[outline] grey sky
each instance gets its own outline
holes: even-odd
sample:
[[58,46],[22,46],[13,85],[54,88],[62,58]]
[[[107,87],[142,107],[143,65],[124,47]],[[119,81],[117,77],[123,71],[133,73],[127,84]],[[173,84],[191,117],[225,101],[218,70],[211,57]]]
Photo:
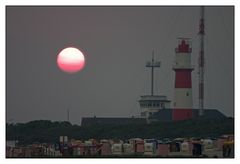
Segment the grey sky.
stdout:
[[[145,66],[145,62],[151,59],[151,52],[154,47],[156,54],[156,58],[162,62],[160,69],[155,70],[155,94],[167,95],[169,99],[173,101],[174,85],[174,73],[172,69],[177,41],[177,37],[192,37],[192,63],[196,69],[192,72],[194,107],[198,108],[198,90],[197,61],[199,44],[198,39],[199,7],[6,7],[7,30],[7,121],[22,122],[39,119],[57,120],[62,121],[67,119],[67,109],[70,109],[70,119],[72,123],[80,124],[81,117],[95,115],[100,117],[107,116],[126,117],[140,114],[138,102],[140,95],[150,94],[150,71]],[[234,7],[205,7],[205,52],[206,58],[205,81],[205,108],[216,108],[228,116],[234,116],[234,92],[233,88],[234,72],[234,37],[233,33],[234,19]],[[61,71],[56,64],[56,59],[59,51],[68,46],[74,46],[82,50],[86,59],[86,66],[82,71],[76,74],[68,74]]]

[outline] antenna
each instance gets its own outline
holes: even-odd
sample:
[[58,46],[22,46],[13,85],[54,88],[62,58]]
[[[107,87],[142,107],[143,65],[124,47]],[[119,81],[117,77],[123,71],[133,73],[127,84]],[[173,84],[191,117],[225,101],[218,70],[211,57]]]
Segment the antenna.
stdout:
[[200,14],[199,31],[199,35],[200,47],[198,63],[199,69],[199,73],[198,71],[199,77],[199,110],[199,115],[202,116],[204,112],[204,33],[205,35],[204,28],[204,8],[202,5],[200,8]]
[[68,108],[67,110],[67,120],[69,123],[69,117],[70,113],[68,112],[70,112]]
[[154,49],[152,52],[152,60],[150,63],[149,60],[146,64],[146,67],[151,67],[151,96],[153,96],[154,88],[154,68],[156,67],[160,67],[160,62],[158,61],[154,61]]

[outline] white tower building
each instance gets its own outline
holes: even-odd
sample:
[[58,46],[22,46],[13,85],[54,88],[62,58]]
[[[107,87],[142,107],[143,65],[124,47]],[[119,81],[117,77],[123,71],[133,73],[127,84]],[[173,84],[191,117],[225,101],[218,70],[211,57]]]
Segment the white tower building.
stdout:
[[175,50],[176,54],[175,59],[175,64],[173,68],[175,72],[175,93],[174,102],[173,107],[174,105],[173,116],[173,120],[183,120],[187,119],[192,118],[192,110],[193,106],[192,97],[192,88],[191,73],[193,69],[193,66],[191,66],[191,51],[192,51],[191,47],[190,42],[188,39],[184,38],[180,38],[178,47]]

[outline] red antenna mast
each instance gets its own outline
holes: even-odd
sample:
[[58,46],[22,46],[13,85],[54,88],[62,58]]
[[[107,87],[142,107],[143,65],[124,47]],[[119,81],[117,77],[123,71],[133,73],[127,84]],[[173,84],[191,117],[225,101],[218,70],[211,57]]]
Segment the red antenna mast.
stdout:
[[204,28],[204,8],[205,7],[201,6],[200,11],[200,17],[199,28],[199,32],[200,46],[199,56],[198,63],[199,68],[198,72],[199,76],[199,110],[199,115],[202,116],[204,112],[204,33],[205,35]]

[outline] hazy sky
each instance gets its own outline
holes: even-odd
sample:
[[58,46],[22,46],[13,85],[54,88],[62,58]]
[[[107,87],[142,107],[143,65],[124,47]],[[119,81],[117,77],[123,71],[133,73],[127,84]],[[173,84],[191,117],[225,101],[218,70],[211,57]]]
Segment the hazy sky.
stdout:
[[[70,119],[72,123],[80,124],[81,118],[86,116],[109,117],[127,117],[141,114],[138,102],[140,95],[150,94],[150,70],[145,67],[145,62],[151,59],[151,54],[153,47],[156,52],[156,58],[161,61],[161,67],[155,71],[155,94],[166,95],[172,101],[174,97],[174,73],[172,69],[178,37],[192,37],[192,65],[195,65],[195,69],[192,73],[194,107],[198,108],[198,85],[197,64],[199,41],[198,42],[199,7],[6,7],[7,69],[7,121],[14,122],[25,122],[38,119],[63,121],[67,119],[67,109],[70,109]],[[205,76],[205,107],[218,109],[227,116],[234,116],[234,90],[233,86],[234,76],[234,7],[205,7],[205,57],[206,61]],[[68,74],[61,71],[56,64],[57,56],[60,50],[69,46],[73,46],[82,50],[86,59],[86,64],[83,70],[75,74]]]

